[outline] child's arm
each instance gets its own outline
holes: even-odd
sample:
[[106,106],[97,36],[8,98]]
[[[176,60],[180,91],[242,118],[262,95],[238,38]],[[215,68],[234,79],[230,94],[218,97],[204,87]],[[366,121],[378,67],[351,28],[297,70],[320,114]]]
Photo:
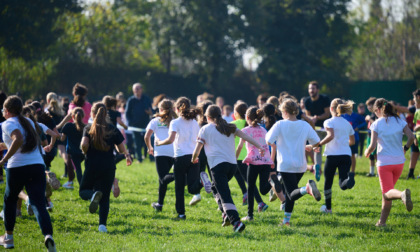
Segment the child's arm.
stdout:
[[83,137],[82,138],[80,147],[83,153],[86,154],[88,149],[89,149],[89,138],[85,136]]
[[176,132],[174,131],[172,131],[168,137],[164,140],[159,140],[155,135],[155,144],[156,146],[172,144],[174,141],[176,136]]
[[155,154],[154,153],[154,149],[151,143],[151,135],[153,134],[153,130],[149,129],[146,133],[144,138],[146,145],[148,149],[148,153],[151,155]]
[[271,147],[271,158],[273,162],[273,164],[271,166],[272,169],[275,168],[274,163],[276,156],[276,145],[274,144],[269,143],[269,144]]
[[408,127],[408,125],[406,125],[403,130],[404,134],[408,137],[406,145],[404,147],[404,154],[407,149],[408,151],[408,149],[416,139],[416,138],[413,133]]
[[121,126],[126,130],[128,129],[128,126],[122,121],[121,117],[117,117],[117,123]]
[[203,143],[199,141],[197,141],[195,148],[193,153],[191,162],[194,163],[198,163],[199,159],[198,158],[200,153],[203,146]]
[[355,139],[354,135],[350,135],[349,140],[349,146],[351,146],[355,144]]
[[364,153],[365,157],[369,157],[370,154],[376,149],[377,145],[378,133],[374,131],[372,131],[371,134],[371,141],[369,146],[365,151]]
[[[57,138],[59,137],[59,134],[56,132],[50,129],[47,129],[46,134],[50,135],[51,137],[51,139],[50,144],[44,147],[45,152],[50,152],[53,148]],[[56,131],[56,128],[55,129]]]
[[[259,144],[259,143],[254,140],[254,139],[243,132],[239,130],[237,130],[235,134],[237,136],[241,138],[240,144],[242,143],[243,146],[243,140],[244,140],[250,143],[259,149],[261,155],[264,155],[264,150]],[[238,144],[237,155],[238,157],[238,152],[239,146]]]
[[118,152],[125,155],[126,161],[126,165],[129,166],[133,163],[132,162],[131,156],[126,149],[124,143],[119,143],[121,144],[116,145],[116,148]]
[[64,119],[55,127],[58,129],[62,128],[69,120],[70,122],[71,117],[71,113],[70,113],[64,117]]

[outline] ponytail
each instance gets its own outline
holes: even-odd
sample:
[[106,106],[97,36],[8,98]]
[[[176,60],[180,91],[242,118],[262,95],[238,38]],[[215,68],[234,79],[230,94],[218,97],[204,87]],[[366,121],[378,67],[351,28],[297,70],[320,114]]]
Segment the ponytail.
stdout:
[[190,108],[191,104],[190,100],[186,97],[181,97],[177,99],[176,104],[176,108],[180,111],[181,117],[187,120],[189,120],[196,119],[199,114],[200,116],[200,110],[198,109],[192,109]]
[[74,95],[73,104],[74,104],[78,107],[83,107],[83,106],[85,102],[85,96],[87,95],[88,91],[87,87],[80,83],[76,83],[74,87],[73,88],[73,97]]
[[39,126],[33,114],[34,109],[32,105],[26,105],[28,106],[24,106],[22,110],[22,115],[30,119],[31,119],[34,124],[36,132],[39,136],[42,134],[42,130]]
[[220,108],[216,105],[212,105],[207,108],[206,113],[207,116],[213,119],[216,125],[216,129],[222,134],[227,136],[228,138],[231,134],[235,133],[237,128],[236,125],[227,123],[222,117]]
[[383,98],[380,98],[376,100],[374,104],[374,109],[378,109],[382,110],[384,115],[386,118],[391,117],[395,117],[397,120],[400,119],[393,105],[388,101]]
[[345,101],[341,99],[337,98],[331,102],[331,106],[337,115],[338,116],[340,116],[346,114],[350,114],[353,112],[353,108],[354,102],[352,101]]
[[110,133],[107,129],[107,113],[106,108],[104,104],[99,102],[94,104],[92,108],[92,112],[95,116],[93,122],[89,131],[89,135],[94,148],[101,151],[108,151],[111,147],[106,143],[105,139],[107,138]]
[[276,111],[275,107],[274,105],[270,103],[265,103],[267,104],[264,104],[262,109],[265,115],[266,120],[265,121],[265,127],[267,131],[271,129],[272,126],[276,123],[276,119],[274,115],[275,115]]
[[83,123],[83,119],[85,115],[83,109],[79,107],[78,107],[73,110],[72,111],[72,116],[74,119],[74,121],[77,131],[82,132],[85,126],[87,126]]
[[264,115],[264,113],[262,109],[258,109],[256,106],[253,106],[249,107],[246,113],[247,118],[251,121],[251,125],[249,126],[255,127],[259,125],[262,121],[262,119]]
[[158,108],[162,110],[164,112],[160,113],[160,112],[154,115],[156,117],[160,117],[160,122],[165,124],[165,125],[169,126],[170,122],[177,117],[174,111],[173,110],[173,104],[171,100],[167,99],[164,99],[158,103]]
[[247,108],[248,110],[248,105],[246,103],[242,102],[238,103],[234,106],[234,111],[238,114],[240,118],[237,119],[245,119]]

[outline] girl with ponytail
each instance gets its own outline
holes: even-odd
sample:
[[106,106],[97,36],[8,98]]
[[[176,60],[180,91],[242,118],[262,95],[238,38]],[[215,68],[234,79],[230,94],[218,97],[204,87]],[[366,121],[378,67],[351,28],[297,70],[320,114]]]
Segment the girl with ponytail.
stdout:
[[7,152],[0,161],[0,167],[7,162],[6,178],[7,180],[4,198],[4,215],[6,234],[0,237],[0,244],[6,248],[14,248],[13,231],[16,219],[16,203],[20,192],[25,187],[30,197],[30,201],[38,222],[43,234],[45,237],[44,243],[50,251],[55,251],[54,241],[52,237],[53,231],[50,217],[45,206],[46,199],[45,195],[46,183],[44,162],[39,149],[40,141],[33,122],[22,115],[23,104],[20,98],[16,96],[10,96],[6,100],[3,106],[2,113],[6,120],[2,125],[3,140],[7,148]]
[[82,178],[82,173],[81,164],[84,159],[84,156],[79,146],[82,139],[83,130],[86,125],[83,123],[84,113],[83,108],[75,108],[71,113],[73,122],[70,122],[64,125],[62,129],[61,139],[66,145],[66,149],[68,156],[66,164],[68,177],[68,181],[62,187],[69,189],[73,189],[73,181],[75,177],[74,170],[76,170],[76,177],[79,184],[80,185]]
[[152,207],[157,211],[162,211],[163,204],[167,189],[167,185],[175,180],[174,174],[169,172],[173,165],[174,161],[174,152],[172,144],[160,146],[152,146],[151,139],[153,133],[158,139],[166,139],[169,135],[169,126],[171,121],[177,117],[173,109],[173,105],[172,101],[168,99],[163,99],[158,105],[159,113],[156,114],[154,119],[150,121],[146,128],[146,133],[144,138],[149,154],[154,156],[155,158],[156,169],[158,174],[159,179],[158,202],[152,203]]
[[187,184],[189,193],[194,194],[198,194],[203,186],[204,186],[207,193],[211,193],[211,183],[206,172],[200,172],[199,163],[192,163],[190,162],[198,134],[199,128],[196,118],[199,113],[199,109],[191,109],[190,105],[191,103],[189,99],[185,97],[181,97],[177,99],[175,106],[178,118],[171,121],[169,127],[169,136],[163,140],[155,135],[155,146],[168,145],[174,143],[174,170],[175,182],[176,204],[176,210],[178,214],[176,219],[182,220],[186,219],[185,211],[184,196],[185,185]]
[[[254,203],[254,188],[256,188],[256,181],[259,175],[260,179],[260,193],[264,195],[268,193],[272,187],[275,187],[275,191],[280,194],[281,192],[281,185],[277,178],[275,170],[270,167],[274,164],[271,158],[269,148],[265,141],[265,137],[267,130],[260,126],[264,113],[262,109],[259,109],[255,106],[250,106],[246,112],[246,120],[249,126],[243,129],[242,132],[251,137],[265,150],[262,153],[247,141],[246,147],[247,151],[247,155],[243,162],[248,165],[247,173],[248,191],[248,215],[241,219],[245,221],[253,221]],[[238,157],[246,140],[241,139],[236,151],[236,156]],[[258,212],[263,212],[269,207],[263,202],[258,204]]]
[[332,185],[337,168],[338,168],[339,178],[339,185],[342,190],[352,189],[355,183],[354,178],[354,172],[350,172],[351,162],[351,152],[350,145],[354,145],[355,143],[354,131],[352,126],[346,119],[341,116],[344,114],[352,114],[354,101],[347,101],[337,98],[331,102],[330,109],[332,116],[332,118],[325,120],[323,125],[326,130],[327,134],[320,142],[318,146],[326,145],[324,152],[326,159],[324,167],[324,173],[325,177],[324,188],[325,204],[321,208],[321,212],[326,213],[332,213]]
[[222,226],[227,226],[232,224],[234,232],[241,232],[245,229],[245,225],[241,221],[235,205],[232,199],[228,182],[234,175],[237,169],[235,153],[235,136],[245,139],[256,147],[260,153],[264,154],[265,149],[255,140],[236,128],[235,124],[228,124],[222,117],[220,108],[216,105],[212,105],[207,108],[205,115],[209,123],[201,128],[197,139],[197,143],[194,150],[191,161],[193,163],[198,162],[198,157],[204,145],[208,160],[211,174],[214,181],[213,192],[218,203],[219,207],[223,214],[223,222]]
[[[393,106],[385,99],[381,98],[376,100],[373,106],[373,110],[378,119],[370,126],[371,134],[371,141],[369,146],[365,151],[364,155],[367,157],[374,151],[377,146],[377,167],[382,194],[382,209],[380,218],[375,226],[386,226],[386,221],[390,212],[392,204],[392,200],[402,200],[406,208],[409,213],[413,208],[413,204],[411,200],[411,193],[410,189],[406,189],[402,192],[393,188],[400,177],[403,170],[405,158],[405,153],[414,141],[414,135],[407,125],[405,121],[400,119],[396,113]],[[402,146],[403,133],[408,137],[406,145]]]
[[93,119],[93,123],[88,125],[84,128],[83,135],[81,142],[81,148],[86,157],[85,166],[85,170],[80,184],[79,195],[84,200],[90,200],[89,211],[95,213],[99,206],[99,232],[108,232],[106,227],[109,208],[109,199],[112,186],[114,181],[116,168],[114,159],[113,146],[121,153],[125,154],[127,167],[132,164],[131,158],[123,143],[124,139],[120,131],[111,124],[107,122],[107,112],[104,103],[95,103],[92,108],[91,115]]

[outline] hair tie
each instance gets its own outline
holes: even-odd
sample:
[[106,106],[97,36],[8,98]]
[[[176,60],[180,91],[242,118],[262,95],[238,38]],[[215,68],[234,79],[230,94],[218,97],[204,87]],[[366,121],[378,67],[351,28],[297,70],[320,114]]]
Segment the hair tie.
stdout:
[[384,102],[384,106],[388,105],[387,104],[387,102]]
[[42,111],[41,110],[41,108],[39,108],[35,111],[38,112]]

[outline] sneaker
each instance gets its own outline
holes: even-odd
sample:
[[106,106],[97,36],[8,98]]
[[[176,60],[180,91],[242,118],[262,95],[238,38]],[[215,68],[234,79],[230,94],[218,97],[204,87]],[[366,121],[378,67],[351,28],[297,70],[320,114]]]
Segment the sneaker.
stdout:
[[280,211],[285,211],[285,202],[283,202],[280,206]]
[[328,214],[332,214],[332,210],[327,209],[326,205],[322,205],[320,209],[321,212],[324,213]]
[[55,173],[53,172],[48,172],[46,173],[47,175],[47,182],[50,183],[50,184],[54,190],[58,190],[60,188],[61,184],[59,180],[57,178]]
[[401,198],[404,204],[405,205],[408,212],[412,211],[413,207],[413,204],[411,200],[411,193],[410,189],[407,189],[402,192]]
[[211,193],[212,192],[211,187],[212,186],[210,181],[206,172],[201,172],[200,174],[201,182],[207,193]]
[[320,165],[316,164],[314,166],[315,173],[315,177],[317,181],[319,181],[321,177],[321,169]]
[[258,207],[258,212],[260,213],[266,211],[268,207],[268,205],[263,202],[259,204]]
[[47,206],[46,207],[47,211],[52,212],[53,210],[53,204],[50,200],[48,203],[47,201]]
[[348,176],[347,187],[349,189],[353,188],[355,184],[355,180],[354,179],[355,173],[353,172],[349,172]]
[[107,233],[107,230],[106,226],[101,224],[102,225],[99,225],[98,231],[103,233]]
[[233,227],[233,231],[236,232],[242,232],[245,228],[245,224],[240,221],[238,221],[234,223]]
[[201,201],[201,195],[199,194],[195,194],[197,195],[194,195],[192,199],[189,203],[190,206],[194,206],[195,205],[199,202]]
[[231,224],[229,219],[227,215],[228,214],[223,213],[222,216],[223,220],[222,227],[230,226]]
[[[17,208],[16,213],[16,217],[22,217],[22,213],[20,209],[19,211]],[[2,211],[3,211],[3,210],[2,209]]]
[[317,188],[315,181],[311,180],[309,180],[306,186],[306,190],[309,195],[313,196],[316,200],[316,201],[320,201],[321,199],[321,195],[318,189]]
[[151,205],[157,212],[161,212],[162,210],[162,205],[161,205],[158,203],[152,203]]
[[269,202],[273,202],[274,201],[278,198],[276,193],[273,193],[275,192],[271,189],[270,188],[269,195]]
[[112,191],[115,198],[117,198],[120,194],[120,190],[118,182],[119,182],[117,178],[114,178],[113,186],[112,187]]
[[386,227],[386,223],[382,223],[379,221],[374,225],[377,227]]
[[95,213],[97,211],[99,204],[100,201],[102,197],[102,192],[98,191],[96,191],[93,195],[91,199],[91,202],[89,208],[89,212],[91,213]]
[[247,193],[243,195],[243,206],[247,205],[248,203],[248,194]]
[[375,177],[376,176],[375,173],[369,173],[365,175],[368,177]]
[[0,215],[0,219],[1,217],[4,221],[4,210],[1,210]]
[[415,178],[414,174],[408,174],[407,178],[405,179],[407,180],[411,179],[415,179]]
[[12,237],[12,239],[8,239],[6,238],[6,234],[1,236],[0,237],[0,245],[4,245],[2,246],[7,249],[14,248],[14,242]]
[[28,215],[30,216],[34,215],[34,213],[29,201],[29,199],[25,201],[25,203],[27,210]]
[[52,188],[51,186],[47,181],[46,185],[46,189],[45,194],[46,198],[50,198],[52,195]]
[[65,183],[65,185],[64,183],[62,187],[63,187],[67,189],[74,189],[73,182],[74,181],[69,181]]
[[282,220],[279,224],[280,228],[282,226],[290,227],[290,223],[288,222],[284,223]]
[[47,235],[46,234],[44,243],[48,250],[48,252],[56,252],[55,242],[54,241],[51,235]]
[[186,220],[186,215],[176,215],[178,216],[173,219],[175,220]]
[[241,217],[241,221],[253,221],[254,220],[252,216],[246,216],[242,218]]

